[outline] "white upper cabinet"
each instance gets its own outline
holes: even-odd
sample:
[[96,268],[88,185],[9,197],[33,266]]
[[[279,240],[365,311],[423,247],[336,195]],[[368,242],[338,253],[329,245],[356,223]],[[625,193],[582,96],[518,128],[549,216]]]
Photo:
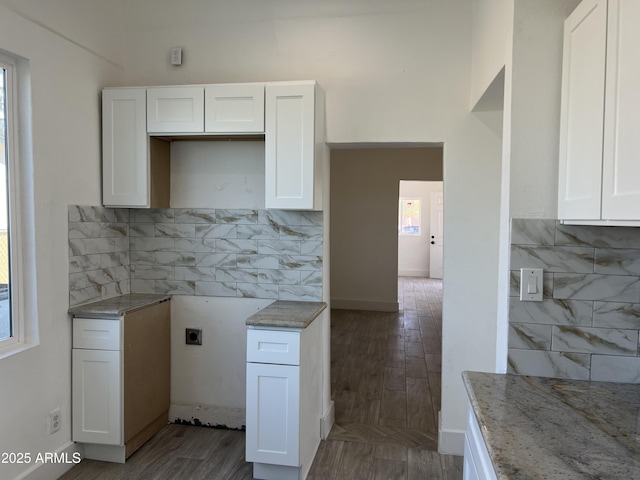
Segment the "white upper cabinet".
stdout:
[[606,0],[585,0],[579,5],[565,22],[562,91],[559,187],[559,219],[600,219],[604,96],[606,41]]
[[204,86],[180,86],[170,87],[157,87],[147,88],[147,132],[152,133],[204,133]]
[[103,177],[103,204],[109,206],[148,206],[149,198],[149,176],[148,145],[146,129],[146,91],[143,87],[129,89],[104,89],[102,96],[102,119],[103,139],[102,143],[103,157],[102,161]]
[[324,94],[315,82],[266,84],[265,133],[265,208],[280,209],[317,210],[322,208],[322,168],[324,154]]
[[192,137],[213,140],[216,135],[235,136],[241,140],[245,134],[260,138],[264,135],[265,147],[265,208],[301,210],[322,210],[322,181],[328,149],[325,143],[324,118],[324,93],[314,81],[289,82],[126,88],[108,88],[103,90],[103,205],[114,207],[170,208],[171,141]]
[[609,7],[607,40],[607,75],[605,95],[605,114],[603,180],[602,218],[618,220],[640,220],[640,32],[640,2],[636,0],[609,0]]
[[640,83],[640,31],[636,28],[640,18],[640,2],[632,0],[583,0],[565,22],[561,118],[558,216],[563,220],[597,224],[629,224],[640,219],[640,162],[636,159],[640,146],[640,130],[637,113],[640,109],[640,92],[637,87]]
[[222,84],[205,86],[205,132],[210,133],[264,133],[264,84]]

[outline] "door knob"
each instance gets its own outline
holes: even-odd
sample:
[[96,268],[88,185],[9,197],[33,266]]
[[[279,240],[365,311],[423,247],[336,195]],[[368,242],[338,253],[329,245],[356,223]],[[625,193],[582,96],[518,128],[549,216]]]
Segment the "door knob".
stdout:
[[434,241],[429,242],[433,245],[434,243],[435,245],[435,241]]

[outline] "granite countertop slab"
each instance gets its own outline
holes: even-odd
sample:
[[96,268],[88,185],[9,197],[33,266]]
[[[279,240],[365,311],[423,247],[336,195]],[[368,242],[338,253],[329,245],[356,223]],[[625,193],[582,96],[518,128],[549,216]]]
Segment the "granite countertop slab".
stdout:
[[640,385],[512,375],[464,372],[463,379],[498,479],[503,480],[560,479],[564,480],[591,479],[626,480],[640,478]]
[[171,299],[171,295],[153,294],[127,294],[86,304],[70,307],[68,311],[73,317],[92,318],[117,318],[136,310]]
[[246,321],[246,326],[258,327],[262,327],[304,329],[328,306],[325,302],[312,302],[282,301],[278,300],[249,317]]

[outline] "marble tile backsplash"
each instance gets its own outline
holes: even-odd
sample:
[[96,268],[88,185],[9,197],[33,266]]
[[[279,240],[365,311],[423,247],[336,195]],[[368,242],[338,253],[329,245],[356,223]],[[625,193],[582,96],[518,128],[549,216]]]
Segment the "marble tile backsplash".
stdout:
[[[69,227],[70,257],[70,283],[72,305],[100,298],[95,292],[76,292],[80,286],[87,284],[97,290],[101,276],[95,272],[95,259],[84,258],[86,249],[78,249],[77,244],[92,244],[103,238],[90,236],[110,232],[109,228],[119,228],[122,235],[117,246],[123,248],[122,273],[128,272],[127,286],[132,293],[162,293],[192,295],[263,298],[318,301],[322,299],[322,265],[323,237],[322,212],[306,212],[271,210],[191,209],[106,209],[102,207],[85,207],[71,206]],[[115,217],[118,213],[121,220],[128,214],[127,221],[110,226],[108,222],[100,228],[85,226],[82,219],[107,218]],[[88,267],[75,271],[75,265],[86,265]],[[111,291],[100,291],[102,298]]]
[[69,300],[71,306],[124,294],[130,293],[129,218],[129,210],[100,207],[85,207],[70,205],[68,209],[69,245]]
[[[640,383],[639,337],[640,333],[640,228],[624,227],[569,226],[550,219],[512,219],[511,234],[509,329],[509,347],[508,370],[513,373],[581,379]],[[519,268],[544,268],[543,302],[520,302],[519,297]]]

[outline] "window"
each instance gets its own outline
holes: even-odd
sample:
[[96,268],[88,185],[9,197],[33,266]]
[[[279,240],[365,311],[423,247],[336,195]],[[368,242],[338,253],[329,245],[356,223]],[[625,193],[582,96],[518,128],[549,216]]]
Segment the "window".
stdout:
[[421,203],[420,199],[400,198],[399,215],[399,235],[421,235]]
[[33,165],[31,151],[31,122],[29,71],[29,61],[0,51],[0,358],[38,344],[37,322],[34,209],[33,202]]
[[0,191],[0,341],[8,339],[14,336],[14,330],[11,313],[10,288],[10,241],[8,207],[8,158],[10,145],[7,145],[9,116],[7,110],[7,90],[8,84],[7,75],[10,70],[8,66],[0,64]]

